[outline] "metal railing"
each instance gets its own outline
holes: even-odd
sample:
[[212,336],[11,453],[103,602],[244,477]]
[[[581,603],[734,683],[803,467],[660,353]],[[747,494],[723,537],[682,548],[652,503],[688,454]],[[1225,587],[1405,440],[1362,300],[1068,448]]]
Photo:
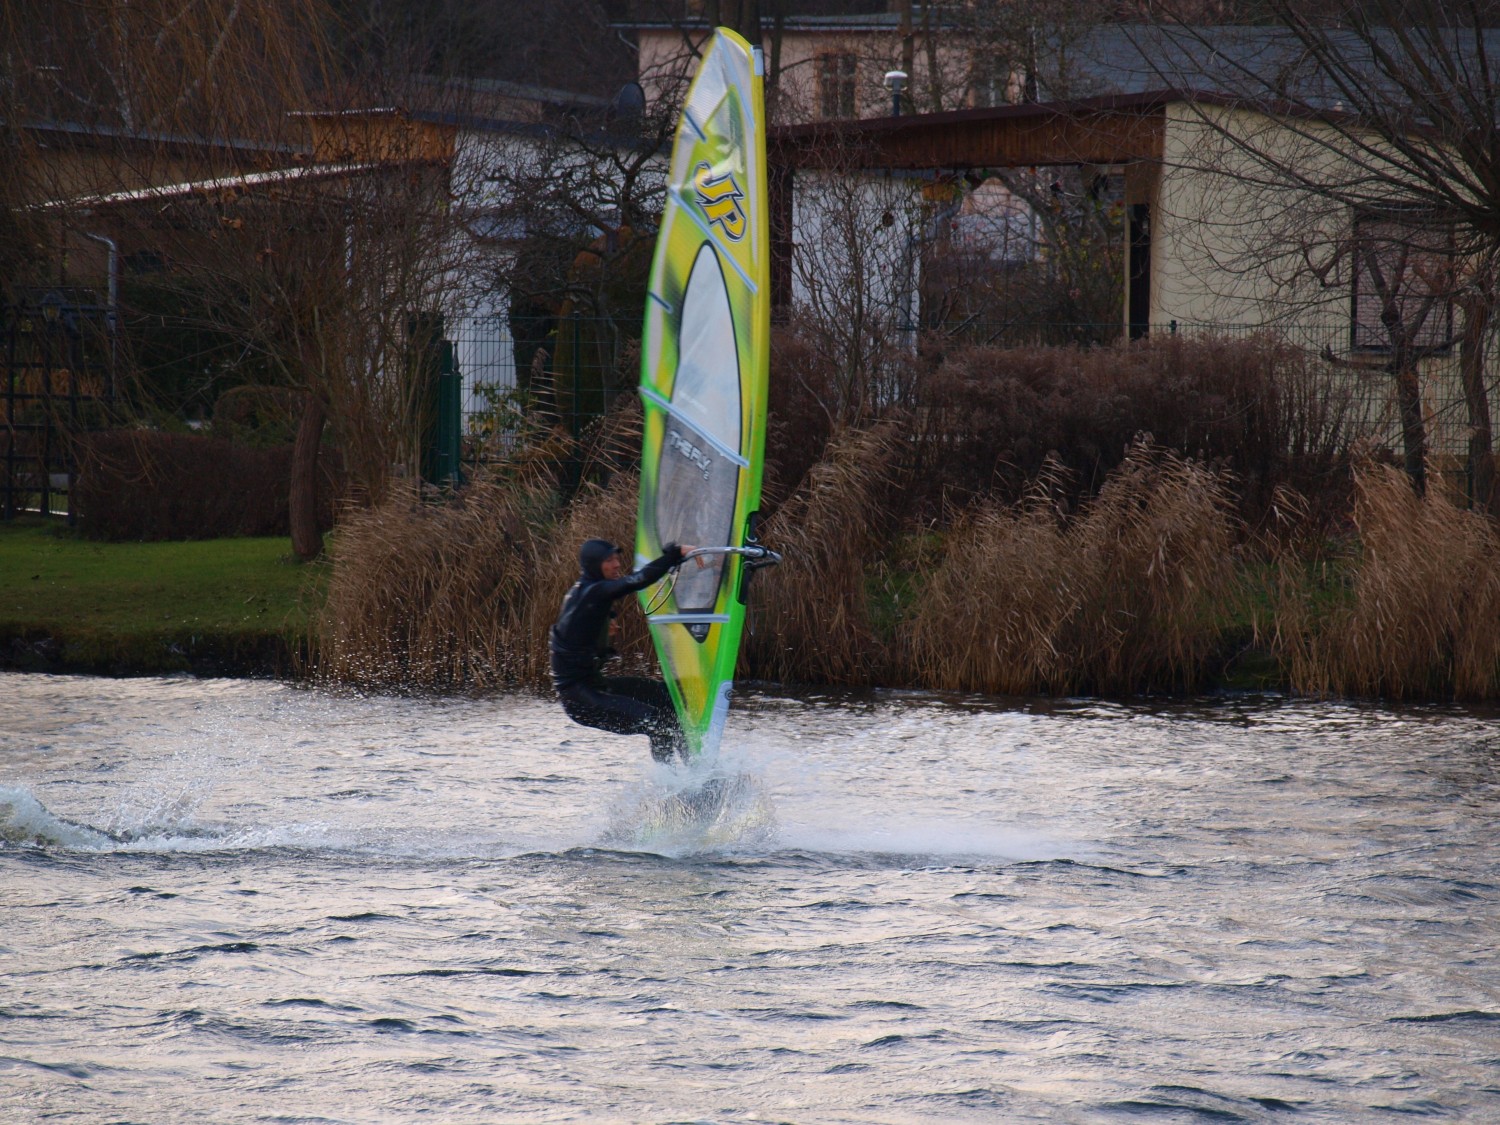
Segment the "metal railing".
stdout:
[[75,519],[72,484],[78,471],[71,437],[99,426],[116,396],[114,323],[109,309],[94,302],[92,291],[53,290],[41,299],[0,307],[0,344],[3,348],[4,381],[0,388],[0,518],[10,520],[25,512],[66,516],[70,524]]

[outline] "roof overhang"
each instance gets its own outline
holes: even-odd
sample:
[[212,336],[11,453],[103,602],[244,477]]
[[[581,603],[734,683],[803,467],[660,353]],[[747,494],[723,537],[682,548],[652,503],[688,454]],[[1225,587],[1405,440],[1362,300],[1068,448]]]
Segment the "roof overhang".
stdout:
[[89,211],[151,203],[167,203],[189,199],[220,200],[294,185],[355,176],[382,168],[379,163],[352,163],[346,164],[297,167],[241,175],[218,177],[51,201],[38,205],[36,209],[44,211]]
[[1171,90],[1061,102],[1013,105],[908,116],[819,122],[771,129],[768,138],[770,163],[796,168],[963,169],[1061,164],[1120,164],[1161,159],[1166,105],[1189,100],[1194,96]]
[[768,139],[770,163],[781,167],[913,170],[952,170],[1068,164],[1125,164],[1162,159],[1167,107],[1182,104],[1201,112],[1211,107],[1249,112],[1289,121],[1326,123],[1347,131],[1357,127],[1358,118],[1343,111],[1197,90],[1163,89],[1141,93],[906,116],[818,122],[770,129]]

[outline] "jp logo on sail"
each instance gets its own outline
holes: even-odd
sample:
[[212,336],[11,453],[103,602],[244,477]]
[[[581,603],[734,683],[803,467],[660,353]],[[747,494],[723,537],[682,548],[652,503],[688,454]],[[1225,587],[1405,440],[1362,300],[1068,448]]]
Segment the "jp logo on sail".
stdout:
[[701,163],[695,168],[693,180],[697,201],[710,223],[718,226],[730,241],[738,242],[744,237],[747,227],[746,218],[741,202],[744,193],[730,171],[715,176],[709,163]]

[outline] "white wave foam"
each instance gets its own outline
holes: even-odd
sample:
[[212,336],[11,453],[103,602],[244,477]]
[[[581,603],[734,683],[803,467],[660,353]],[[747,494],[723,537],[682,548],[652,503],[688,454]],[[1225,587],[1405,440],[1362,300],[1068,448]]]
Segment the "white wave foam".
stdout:
[[955,860],[1022,862],[1080,857],[1078,846],[1037,831],[965,820],[892,819],[883,815],[878,825],[801,824],[783,826],[781,844],[816,852],[853,855],[890,855]]
[[505,857],[519,853],[515,845],[498,841],[434,836],[429,833],[374,829],[356,830],[316,824],[254,826],[184,823],[148,823],[106,830],[55,815],[26,788],[0,786],[0,845],[47,848],[92,853],[189,853],[290,850],[358,853],[394,857],[433,858],[485,856]]
[[687,766],[655,766],[641,784],[612,808],[602,842],[611,847],[677,857],[765,849],[776,837],[776,817],[769,797],[757,775],[736,770],[729,760],[697,760]]
[[118,841],[105,832],[52,814],[29,790],[21,787],[0,786],[0,844],[19,846],[59,847],[80,850],[103,850],[115,846]]

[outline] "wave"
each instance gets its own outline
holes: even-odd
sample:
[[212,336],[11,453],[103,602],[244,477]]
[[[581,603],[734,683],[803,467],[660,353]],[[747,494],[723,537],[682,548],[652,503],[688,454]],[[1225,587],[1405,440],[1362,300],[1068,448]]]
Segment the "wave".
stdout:
[[763,779],[752,773],[698,764],[691,768],[655,768],[613,805],[586,838],[502,838],[472,831],[437,829],[427,825],[351,826],[334,823],[238,825],[195,821],[187,811],[165,823],[158,819],[127,827],[102,827],[54,813],[25,787],[0,786],[0,847],[89,854],[286,852],[403,861],[439,862],[638,859],[646,855],[663,859],[881,868],[960,864],[964,866],[1042,862],[1067,862],[1054,842],[1034,834],[966,824],[882,819],[880,823],[781,823]]
[[[252,851],[297,851],[342,852],[432,859],[454,852],[454,858],[473,858],[473,840],[458,848],[425,846],[408,835],[377,830],[357,832],[321,825],[234,826],[185,822],[168,824],[150,823],[119,830],[106,829],[57,815],[24,787],[0,786],[0,848],[26,848],[87,853],[202,853]],[[510,848],[502,854],[514,855],[518,849]]]
[[13,846],[57,847],[74,850],[98,851],[114,848],[121,843],[120,836],[52,814],[31,792],[21,787],[0,787],[0,845]]
[[673,858],[767,848],[776,840],[777,822],[773,806],[759,779],[752,774],[721,771],[712,764],[695,763],[685,769],[662,768],[613,808],[601,844],[624,851],[641,851]]

